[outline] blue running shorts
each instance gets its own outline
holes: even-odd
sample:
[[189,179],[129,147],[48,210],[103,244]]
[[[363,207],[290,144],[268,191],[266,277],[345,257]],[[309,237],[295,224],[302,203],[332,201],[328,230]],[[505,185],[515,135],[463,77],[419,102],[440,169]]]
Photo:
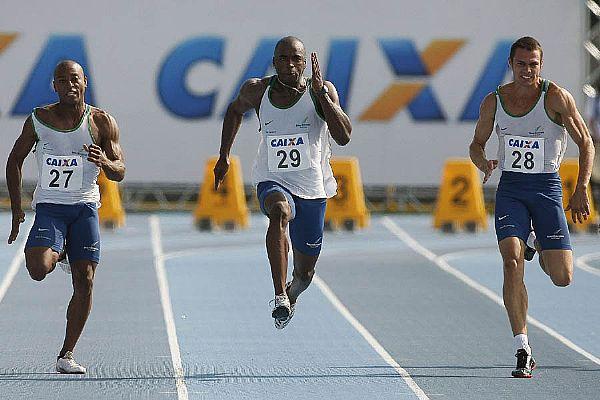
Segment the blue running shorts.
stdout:
[[496,194],[495,217],[495,228],[498,242],[508,237],[517,237],[526,242],[532,225],[542,250],[557,249],[571,250],[571,246],[567,222],[562,204],[562,190],[561,181],[558,173],[525,174],[516,172],[504,171],[501,176]]
[[100,259],[100,244],[99,223],[97,207],[94,203],[81,203],[70,205],[46,203],[40,203],[36,205],[34,222],[29,234],[25,248],[34,247],[46,247],[51,248],[59,254],[62,250],[66,238],[66,252],[70,263],[81,260],[87,260],[98,263]]
[[323,236],[326,202],[326,198],[312,199],[304,199],[294,195],[278,183],[271,181],[265,181],[258,184],[257,189],[257,193],[262,213],[269,216],[264,207],[264,202],[267,196],[275,192],[280,192],[285,196],[292,210],[292,218],[289,223],[289,232],[293,248],[305,255],[316,256],[320,254]]

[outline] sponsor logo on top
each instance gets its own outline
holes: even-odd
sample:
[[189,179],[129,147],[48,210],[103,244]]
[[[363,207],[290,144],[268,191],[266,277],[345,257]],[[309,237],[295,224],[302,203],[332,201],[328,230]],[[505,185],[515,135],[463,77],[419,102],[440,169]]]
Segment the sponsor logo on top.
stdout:
[[540,136],[544,134],[544,131],[542,126],[540,125],[541,126],[537,126],[533,131],[529,131],[528,134],[534,136]]
[[50,157],[49,156],[46,160],[46,164],[50,166],[63,167],[65,167],[78,166],[77,160],[76,158],[70,159],[58,159]]
[[296,123],[295,127],[302,129],[306,129],[310,127],[311,125],[309,121],[308,123],[308,117],[309,119],[308,115],[302,122],[298,123]]
[[508,141],[509,146],[512,147],[528,149],[539,149],[540,147],[539,145],[539,141],[534,139],[532,140],[516,139],[510,138]]
[[270,143],[271,147],[291,147],[295,146],[304,145],[304,141],[302,137],[298,137],[290,136],[292,137],[282,138],[276,138],[272,139]]

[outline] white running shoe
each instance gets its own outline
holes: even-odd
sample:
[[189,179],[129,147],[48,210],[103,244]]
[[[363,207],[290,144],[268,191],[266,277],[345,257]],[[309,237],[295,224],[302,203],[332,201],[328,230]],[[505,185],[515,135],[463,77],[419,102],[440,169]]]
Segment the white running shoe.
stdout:
[[272,317],[277,320],[285,319],[289,317],[290,311],[290,303],[286,293],[280,295],[276,295],[274,300],[271,301],[275,303],[274,304],[272,312]]
[[274,322],[276,329],[282,329],[286,327],[289,323],[294,315],[295,311],[295,307],[296,305],[295,303],[290,305],[290,312],[287,318],[281,319],[275,319]]
[[[292,304],[290,304],[290,312],[287,318],[282,319],[278,319],[276,318],[274,322],[276,328],[278,329],[282,329],[286,327],[289,323],[293,316],[295,311],[295,307],[296,303]],[[291,286],[291,282],[287,282],[285,288],[285,290],[286,296]],[[289,301],[289,296],[288,299]]]
[[86,368],[80,365],[74,360],[72,351],[68,351],[62,358],[57,358],[56,367],[56,371],[60,373],[71,374],[86,374]]

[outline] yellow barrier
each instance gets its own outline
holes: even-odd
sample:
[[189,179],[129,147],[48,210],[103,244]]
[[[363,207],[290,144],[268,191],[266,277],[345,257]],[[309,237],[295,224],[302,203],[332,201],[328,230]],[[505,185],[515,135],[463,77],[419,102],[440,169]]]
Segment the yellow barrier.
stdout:
[[[561,178],[563,193],[563,208],[566,208],[569,200],[573,193],[577,182],[579,165],[577,158],[569,158],[564,159],[560,167],[559,172]],[[598,215],[595,206],[590,186],[588,184],[587,192],[590,205],[590,217],[582,223],[573,224],[571,216],[571,211],[565,211],[567,220],[569,225],[569,230],[572,232],[580,232],[584,230],[594,233],[596,233],[598,229]]]
[[103,227],[112,229],[123,226],[125,222],[125,213],[121,201],[118,184],[117,182],[109,180],[101,169],[98,179],[98,183],[100,191],[100,196],[101,206],[98,211],[100,223]]
[[337,194],[332,198],[328,199],[327,204],[325,218],[325,225],[327,229],[337,229],[342,227],[348,230],[352,230],[356,227],[363,228],[369,225],[369,213],[366,206],[364,195],[358,160],[354,157],[338,157],[331,160],[332,169],[338,185]]
[[213,169],[219,157],[211,157],[205,165],[204,178],[200,191],[197,206],[193,214],[195,225],[202,230],[210,230],[214,226],[222,227],[228,230],[231,230],[237,227],[247,227],[249,223],[249,213],[245,199],[242,175],[239,158],[235,156],[230,156],[230,168],[224,180],[217,191],[214,190],[214,176]]
[[454,158],[446,161],[443,172],[442,181],[438,195],[434,217],[434,228],[450,232],[460,228],[473,232],[479,229],[487,229],[488,224],[485,209],[483,192],[478,169],[474,166],[470,160],[461,158]]

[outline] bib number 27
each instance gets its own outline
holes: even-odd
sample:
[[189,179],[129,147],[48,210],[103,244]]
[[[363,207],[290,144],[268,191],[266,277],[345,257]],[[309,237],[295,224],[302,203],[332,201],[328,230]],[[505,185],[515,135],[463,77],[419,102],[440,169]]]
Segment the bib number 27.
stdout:
[[[49,170],[52,179],[49,183],[50,188],[61,188],[61,171],[54,169]],[[62,170],[62,176],[65,177],[63,186],[62,187],[66,189],[69,187],[69,182],[72,175],[74,171],[72,170]]]

